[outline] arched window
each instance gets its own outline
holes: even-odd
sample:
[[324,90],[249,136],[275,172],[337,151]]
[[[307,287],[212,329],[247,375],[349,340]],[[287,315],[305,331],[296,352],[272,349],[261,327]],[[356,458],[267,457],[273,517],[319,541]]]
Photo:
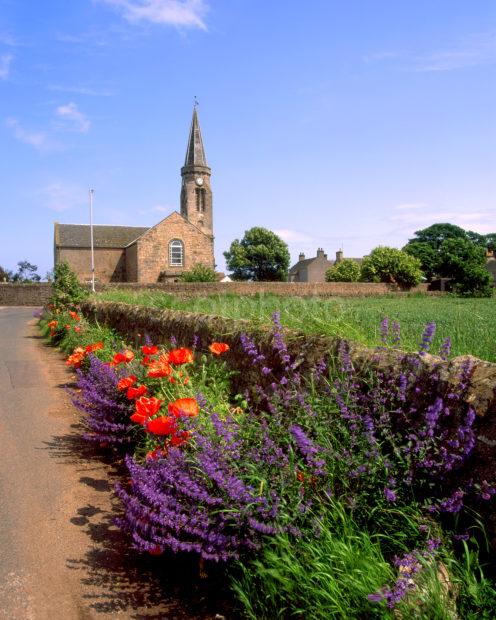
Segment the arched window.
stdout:
[[184,246],[182,240],[175,239],[169,242],[169,266],[183,266],[184,262]]

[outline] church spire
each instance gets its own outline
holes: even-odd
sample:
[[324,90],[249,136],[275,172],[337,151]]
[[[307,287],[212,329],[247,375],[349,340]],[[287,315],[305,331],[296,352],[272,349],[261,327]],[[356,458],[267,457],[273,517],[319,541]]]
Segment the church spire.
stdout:
[[193,110],[193,114],[188,143],[184,167],[199,166],[207,167],[208,165],[206,159],[201,133],[198,117],[196,103],[195,104]]

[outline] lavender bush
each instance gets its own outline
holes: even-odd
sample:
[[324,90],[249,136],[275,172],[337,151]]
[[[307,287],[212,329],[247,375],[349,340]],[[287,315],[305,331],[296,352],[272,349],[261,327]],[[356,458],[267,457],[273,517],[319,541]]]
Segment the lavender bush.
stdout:
[[79,392],[73,394],[73,403],[85,414],[84,422],[88,429],[84,436],[87,440],[118,446],[128,445],[134,442],[133,425],[129,419],[134,407],[134,402],[130,403],[121,392],[117,391],[117,384],[120,377],[114,368],[110,367],[95,356],[90,354],[88,367],[85,371],[77,370],[77,387]]

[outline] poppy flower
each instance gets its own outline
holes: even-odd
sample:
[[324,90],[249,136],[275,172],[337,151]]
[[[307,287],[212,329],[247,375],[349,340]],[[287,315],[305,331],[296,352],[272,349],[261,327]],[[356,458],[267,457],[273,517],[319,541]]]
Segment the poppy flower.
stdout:
[[163,401],[155,397],[147,398],[143,396],[136,401],[136,412],[142,415],[146,415],[147,417],[151,417],[157,413]]
[[144,355],[154,355],[158,353],[158,346],[155,345],[147,346],[146,345],[141,347],[141,349]]
[[73,311],[69,311],[69,315],[72,316],[70,317],[77,321],[80,321],[80,318],[77,313]]
[[105,347],[104,346],[103,342],[99,341],[99,342],[92,344],[87,345],[85,348],[86,352],[90,353],[100,349],[102,349]]
[[230,349],[229,345],[226,343],[217,342],[213,342],[209,347],[209,349],[212,353],[216,355],[220,355],[224,353]]
[[160,417],[150,420],[146,423],[146,428],[148,432],[158,435],[172,435],[176,433],[177,429],[177,422],[175,418],[171,416],[160,416]]
[[130,416],[130,419],[134,422],[138,424],[144,425],[148,418],[147,416],[140,414],[135,412],[134,414]]
[[113,365],[118,365],[122,363],[130,363],[134,358],[134,354],[132,351],[128,350],[124,350],[123,352],[118,353],[114,355],[112,362]]
[[127,391],[127,397],[130,401],[131,400],[139,398],[147,393],[147,388],[145,385],[141,385],[137,387],[129,387]]
[[173,435],[170,440],[170,444],[173,446],[178,447],[185,444],[189,438],[191,433],[188,431],[179,431]]
[[119,391],[123,391],[135,384],[137,380],[137,376],[131,375],[130,376],[122,378],[118,381],[117,388]]
[[49,322],[48,321],[47,325],[50,329],[54,329],[58,325],[58,321],[57,320],[53,320]]
[[148,366],[148,371],[147,375],[152,378],[157,378],[169,376],[172,372],[172,369],[167,360],[165,356],[160,356],[158,360],[150,362]]
[[67,324],[64,326],[66,330],[70,330],[71,329],[71,325],[69,324]]
[[177,418],[178,417],[193,417],[198,415],[199,409],[196,399],[192,398],[182,398],[168,404],[168,412]]
[[190,349],[184,348],[180,348],[169,351],[168,355],[169,363],[177,365],[193,362],[193,353]]
[[75,326],[74,329],[75,332],[79,332],[81,328],[79,326]]

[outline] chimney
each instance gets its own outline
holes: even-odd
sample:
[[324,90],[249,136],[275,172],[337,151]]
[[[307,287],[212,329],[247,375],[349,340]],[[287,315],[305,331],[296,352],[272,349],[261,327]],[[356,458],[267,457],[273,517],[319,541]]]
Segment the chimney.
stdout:
[[334,262],[338,263],[342,261],[343,259],[343,252],[342,250],[338,250],[337,252],[336,250],[336,261]]
[[302,252],[300,252],[299,256],[298,261],[301,261],[305,259],[305,254]]
[[321,258],[325,257],[325,256],[324,252],[322,248],[318,248],[317,251],[317,258]]

